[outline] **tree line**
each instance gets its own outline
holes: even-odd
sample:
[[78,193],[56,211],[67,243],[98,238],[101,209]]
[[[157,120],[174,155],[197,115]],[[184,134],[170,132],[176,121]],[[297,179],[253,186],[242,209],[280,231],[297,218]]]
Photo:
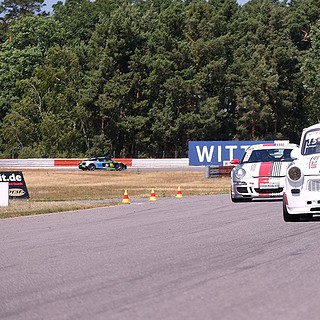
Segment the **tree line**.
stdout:
[[68,0],[54,4],[52,13],[46,12],[43,0],[3,0],[0,7],[0,157],[20,158],[39,157],[80,157],[107,153],[117,157],[188,157],[188,141],[223,140],[262,140],[285,139],[298,143],[302,128],[318,122],[320,87],[320,0],[252,0],[240,7],[235,0]]

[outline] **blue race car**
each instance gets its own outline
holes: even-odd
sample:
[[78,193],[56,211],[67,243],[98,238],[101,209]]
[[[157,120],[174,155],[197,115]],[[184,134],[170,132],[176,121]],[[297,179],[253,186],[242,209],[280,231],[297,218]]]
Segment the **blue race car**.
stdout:
[[127,168],[126,164],[116,161],[112,159],[108,156],[103,156],[99,157],[92,157],[82,161],[79,163],[78,168],[82,170],[88,170],[92,171],[100,169],[104,170],[113,171],[117,171],[126,170]]

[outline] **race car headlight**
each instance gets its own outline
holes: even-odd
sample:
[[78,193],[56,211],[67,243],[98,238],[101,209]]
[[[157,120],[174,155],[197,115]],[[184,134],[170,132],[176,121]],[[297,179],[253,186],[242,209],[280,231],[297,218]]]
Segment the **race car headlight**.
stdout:
[[288,171],[288,175],[289,179],[296,182],[297,181],[301,179],[302,175],[301,169],[300,168],[296,166],[291,166],[293,167],[290,167]]
[[246,175],[246,171],[242,168],[239,168],[234,170],[234,174],[237,179],[241,179]]

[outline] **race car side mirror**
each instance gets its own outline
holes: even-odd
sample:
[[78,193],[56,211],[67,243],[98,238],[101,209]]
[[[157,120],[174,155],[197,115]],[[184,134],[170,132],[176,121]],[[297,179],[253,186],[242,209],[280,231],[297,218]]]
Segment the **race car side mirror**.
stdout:
[[236,158],[237,159],[232,159],[230,163],[234,165],[236,165],[240,163],[240,160]]
[[296,148],[292,150],[290,154],[290,157],[293,159],[297,159],[301,156],[300,149]]

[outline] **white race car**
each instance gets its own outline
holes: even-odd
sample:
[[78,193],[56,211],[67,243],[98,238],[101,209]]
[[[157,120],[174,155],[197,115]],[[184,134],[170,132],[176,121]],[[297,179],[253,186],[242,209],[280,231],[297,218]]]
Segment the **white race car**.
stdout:
[[230,163],[237,164],[231,171],[231,198],[232,202],[239,202],[250,201],[255,198],[277,198],[282,199],[284,191],[284,180],[288,165],[293,161],[290,155],[293,149],[298,149],[298,145],[289,143],[289,141],[276,141],[278,142],[267,144],[261,144],[253,145],[246,149],[245,153],[241,161],[235,159]]
[[303,217],[308,218],[314,215],[320,215],[320,123],[304,129],[300,141],[300,148],[292,153],[292,157],[295,159],[289,167],[288,167],[285,180],[285,192],[283,198],[283,218],[285,222],[298,221]]

